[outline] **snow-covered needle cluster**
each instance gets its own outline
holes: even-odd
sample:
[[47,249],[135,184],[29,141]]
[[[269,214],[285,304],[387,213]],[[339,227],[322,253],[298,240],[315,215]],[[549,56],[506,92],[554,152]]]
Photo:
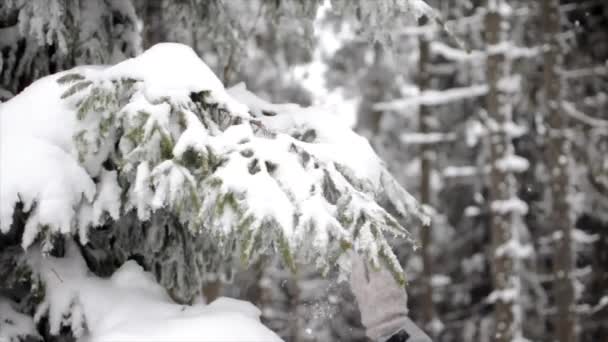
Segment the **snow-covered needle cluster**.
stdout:
[[[404,226],[425,220],[415,200],[397,184],[365,140],[337,122],[323,109],[266,103],[240,85],[226,92],[219,80],[188,46],[167,43],[154,46],[140,56],[107,68],[82,67],[48,77],[36,83],[2,107],[2,147],[20,143],[21,150],[11,148],[2,154],[3,173],[1,191],[1,230],[7,234],[14,222],[15,212],[21,204],[26,222],[21,245],[27,248],[40,241],[44,252],[51,252],[58,242],[73,234],[81,244],[108,242],[106,249],[125,258],[137,254],[175,298],[191,302],[206,277],[229,277],[235,256],[245,265],[250,265],[266,253],[279,252],[287,265],[294,270],[298,262],[312,262],[324,272],[335,266],[347,271],[349,262],[340,258],[351,248],[363,255],[374,267],[387,267],[401,284],[405,282],[403,271],[385,237],[386,232],[412,241]],[[390,207],[398,219],[384,209]]]

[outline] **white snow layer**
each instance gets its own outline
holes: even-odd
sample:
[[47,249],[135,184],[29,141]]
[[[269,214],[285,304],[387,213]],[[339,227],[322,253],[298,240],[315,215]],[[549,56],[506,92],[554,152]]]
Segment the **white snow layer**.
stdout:
[[431,49],[432,52],[445,58],[450,61],[462,63],[466,62],[473,63],[483,63],[487,59],[488,55],[503,54],[510,59],[527,58],[532,58],[536,56],[540,53],[541,49],[537,47],[523,47],[517,46],[512,42],[504,42],[498,45],[495,45],[487,51],[476,50],[468,51],[452,47],[440,42],[431,42]]
[[437,132],[420,133],[416,132],[408,132],[401,134],[400,139],[402,143],[407,144],[434,144],[444,142],[452,141],[456,139],[456,134]]
[[282,114],[275,116],[260,116],[261,120],[267,128],[279,132],[289,134],[298,129],[302,128],[313,129],[316,133],[315,144],[309,144],[308,151],[328,162],[335,161],[340,164],[350,166],[356,178],[372,180],[375,187],[379,185],[383,163],[375,153],[366,139],[352,131],[331,112],[314,107],[301,107],[295,104],[270,104],[247,90],[243,82],[228,89],[228,93],[234,98],[245,104],[258,116],[263,111],[267,113]]
[[499,214],[516,213],[520,215],[525,215],[528,211],[528,205],[523,201],[515,196],[508,199],[502,200],[496,200],[491,203],[491,209]]
[[[35,319],[39,319],[43,314],[48,313],[51,334],[58,333],[61,325],[70,326],[78,339],[83,342],[106,341],[197,341],[220,342],[282,341],[278,336],[260,323],[260,311],[250,303],[222,297],[209,304],[197,304],[190,306],[175,304],[162,287],[155,282],[153,275],[144,271],[135,261],[129,261],[122,265],[110,278],[104,279],[91,275],[75,244],[71,242],[66,245],[66,256],[62,258],[44,257],[36,251],[30,250],[28,260],[33,269],[38,271],[45,285],[45,298],[37,310]],[[0,309],[5,304],[0,301]],[[32,322],[23,321],[24,325]]]
[[501,158],[496,161],[496,166],[500,171],[505,172],[513,172],[518,173],[525,172],[529,167],[529,161],[522,157],[513,154],[509,154]]
[[[154,46],[139,56],[110,67],[78,67],[69,71],[52,75],[37,81],[9,101],[0,105],[0,232],[5,233],[10,229],[15,204],[22,201],[27,212],[35,203],[34,209],[26,226],[22,242],[23,247],[29,246],[37,236],[40,227],[48,227],[51,232],[67,233],[74,229],[73,218],[80,217],[81,236],[86,237],[84,230],[89,223],[96,223],[86,211],[100,218],[100,212],[116,213],[115,202],[108,200],[108,196],[117,198],[116,194],[109,194],[102,189],[96,194],[95,185],[92,180],[100,172],[103,159],[79,161],[73,138],[79,128],[76,113],[61,96],[65,89],[56,82],[59,78],[69,73],[79,73],[94,80],[111,80],[131,77],[143,81],[145,95],[149,101],[168,96],[178,99],[186,97],[192,92],[208,91],[229,110],[236,114],[247,115],[247,107],[231,98],[215,75],[199,58],[191,48],[181,44],[163,43]],[[92,210],[94,198],[101,195],[102,202],[97,202]],[[104,153],[97,153],[101,157],[105,157]]]
[[75,215],[74,209],[83,196],[89,200],[93,199],[95,186],[91,178],[74,157],[72,138],[77,119],[60,100],[61,89],[56,84],[56,76],[50,76],[40,80],[9,101],[0,105],[0,232],[6,233],[11,226],[14,206],[19,201],[23,202],[26,212],[35,202],[35,207],[25,229],[22,245],[27,246],[35,239],[39,226],[48,226],[55,230],[64,232],[71,227],[71,220]]
[[10,301],[0,296],[0,342],[8,342],[25,340],[25,337],[30,336],[39,337],[34,322],[31,317],[20,313],[13,308],[13,303]]
[[186,45],[175,43],[161,43],[153,46],[142,54],[111,67],[104,73],[104,77],[115,79],[127,77],[143,81],[145,87],[144,92],[147,99],[159,99],[163,97],[181,98],[186,99],[193,92],[199,92],[205,90],[210,91],[213,98],[226,106],[228,110],[245,116],[247,112],[247,107],[233,100],[226,92],[222,83],[206,64],[202,61],[192,49]]

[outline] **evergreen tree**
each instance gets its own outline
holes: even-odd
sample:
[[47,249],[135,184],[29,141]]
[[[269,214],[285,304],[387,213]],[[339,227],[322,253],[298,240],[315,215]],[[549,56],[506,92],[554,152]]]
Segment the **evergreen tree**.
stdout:
[[[364,255],[373,267],[388,267],[398,282],[405,283],[404,273],[384,235],[388,233],[414,241],[403,226],[377,203],[389,203],[411,225],[423,218],[414,200],[393,179],[365,140],[339,125],[317,120],[325,114],[293,105],[279,106],[265,103],[241,87],[227,93],[219,81],[188,47],[175,44],[161,44],[153,47],[140,56],[107,69],[79,68],[41,80],[2,107],[3,146],[20,145],[35,156],[56,145],[38,145],[28,140],[34,126],[20,126],[21,104],[44,92],[47,114],[31,113],[31,119],[43,122],[48,116],[63,115],[67,120],[65,129],[41,128],[48,135],[62,141],[61,163],[50,155],[40,161],[50,175],[64,175],[44,186],[35,182],[42,180],[17,181],[23,176],[16,171],[28,166],[16,153],[3,154],[2,165],[8,165],[2,179],[2,233],[16,237],[7,247],[19,244],[25,249],[61,257],[74,236],[91,271],[103,276],[132,257],[150,271],[176,302],[193,303],[206,279],[230,279],[234,272],[233,263],[251,265],[263,255],[276,251],[289,269],[295,270],[298,261],[312,264],[324,272],[334,269],[348,271],[348,263],[343,253],[351,248]],[[45,298],[46,311],[39,306],[36,321],[48,316],[52,335],[67,327],[77,337],[86,333],[86,321],[78,317],[75,306],[52,308],[52,298]],[[28,254],[10,252],[6,265],[20,265],[3,269],[10,279],[23,280],[31,286],[44,270],[27,267]],[[60,197],[54,191],[30,192],[31,186],[67,187]],[[155,66],[167,60],[175,62],[172,68],[154,70]],[[356,145],[357,155],[344,153]],[[10,282],[2,286],[10,289],[18,285]]]

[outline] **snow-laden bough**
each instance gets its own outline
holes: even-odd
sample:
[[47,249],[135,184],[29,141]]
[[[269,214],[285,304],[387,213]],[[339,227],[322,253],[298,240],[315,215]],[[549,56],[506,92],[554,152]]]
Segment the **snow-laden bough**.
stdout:
[[166,43],[154,46],[141,55],[110,67],[80,67],[41,79],[0,107],[0,233],[7,234],[22,230],[20,239],[23,249],[41,248],[43,253],[51,252],[58,241],[75,238],[86,253],[88,246],[107,251],[123,262],[136,254],[173,298],[192,303],[206,277],[229,277],[234,259],[249,266],[263,255],[277,252],[288,267],[295,269],[299,262],[315,263],[323,272],[334,268],[348,272],[347,251],[351,249],[364,256],[373,267],[387,267],[399,283],[405,283],[404,273],[384,234],[391,234],[414,242],[406,227],[427,221],[416,201],[394,179],[366,141],[337,120],[331,112],[322,108],[269,104],[248,91],[243,84],[226,90],[214,74],[188,46]]

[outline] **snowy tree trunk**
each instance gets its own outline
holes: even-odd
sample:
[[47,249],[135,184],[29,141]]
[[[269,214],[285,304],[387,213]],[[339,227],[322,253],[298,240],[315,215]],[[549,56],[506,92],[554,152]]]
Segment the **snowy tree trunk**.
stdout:
[[288,328],[290,339],[295,342],[300,342],[302,339],[301,325],[302,317],[299,316],[298,309],[300,302],[301,288],[300,290],[299,281],[300,279],[296,273],[288,279],[288,285],[290,289],[291,296],[288,301],[288,308],[289,306],[288,315]]
[[163,0],[158,0],[156,1],[148,1],[142,2],[143,8],[142,12],[144,24],[143,33],[143,47],[146,49],[156,44],[166,40],[163,24]]
[[[427,326],[432,322],[435,314],[433,304],[433,290],[431,281],[432,275],[432,256],[430,251],[431,237],[430,226],[421,228],[421,250],[423,262],[423,274],[422,279],[424,292],[422,314],[424,324]],[[421,162],[420,179],[420,202],[424,205],[430,205],[431,197],[431,176],[433,151],[431,145],[422,143],[420,153]],[[428,40],[422,37],[419,41],[419,51],[420,51],[418,84],[420,91],[428,90],[430,81],[428,68],[430,56],[430,49]],[[421,134],[426,134],[430,132],[429,122],[430,116],[429,106],[421,105],[419,109],[419,130]]]
[[374,109],[373,105],[383,100],[383,89],[381,81],[378,77],[382,68],[382,65],[384,57],[384,49],[382,44],[377,41],[374,45],[374,57],[373,64],[370,69],[370,73],[369,77],[370,83],[367,88],[361,103],[359,110],[357,124],[357,131],[370,138],[376,136],[379,132],[382,115],[383,111]]
[[495,1],[489,1],[489,10],[485,18],[486,40],[488,54],[486,74],[489,90],[487,97],[488,126],[490,131],[490,159],[491,167],[489,196],[491,212],[490,221],[492,241],[491,258],[494,291],[489,299],[495,305],[495,327],[493,340],[499,342],[511,341],[521,336],[521,316],[520,307],[517,303],[520,285],[517,270],[518,261],[510,249],[511,243],[519,241],[517,226],[519,216],[521,212],[515,203],[522,203],[516,198],[517,186],[515,178],[510,167],[500,164],[513,155],[514,149],[505,125],[510,123],[512,119],[512,112],[511,99],[503,83],[509,75],[510,71],[508,58],[503,51],[496,49],[498,45],[504,41],[505,35],[504,29],[506,23],[499,12],[500,5]]
[[210,303],[212,302],[220,296],[220,294],[222,286],[221,282],[219,280],[215,280],[205,284],[202,289],[203,296],[205,297],[205,301],[206,303]]
[[571,276],[573,261],[572,242],[571,237],[572,221],[570,215],[570,206],[567,199],[569,183],[568,168],[568,161],[569,147],[563,131],[566,126],[561,111],[561,80],[556,70],[561,67],[563,58],[557,36],[560,31],[560,23],[559,0],[542,0],[542,10],[544,33],[544,63],[545,113],[548,124],[548,169],[552,178],[550,187],[552,196],[550,220],[551,225],[556,231],[557,243],[554,256],[554,269],[555,273],[554,294],[557,307],[557,318],[555,322],[557,339],[561,342],[571,342],[575,341],[574,291]]

